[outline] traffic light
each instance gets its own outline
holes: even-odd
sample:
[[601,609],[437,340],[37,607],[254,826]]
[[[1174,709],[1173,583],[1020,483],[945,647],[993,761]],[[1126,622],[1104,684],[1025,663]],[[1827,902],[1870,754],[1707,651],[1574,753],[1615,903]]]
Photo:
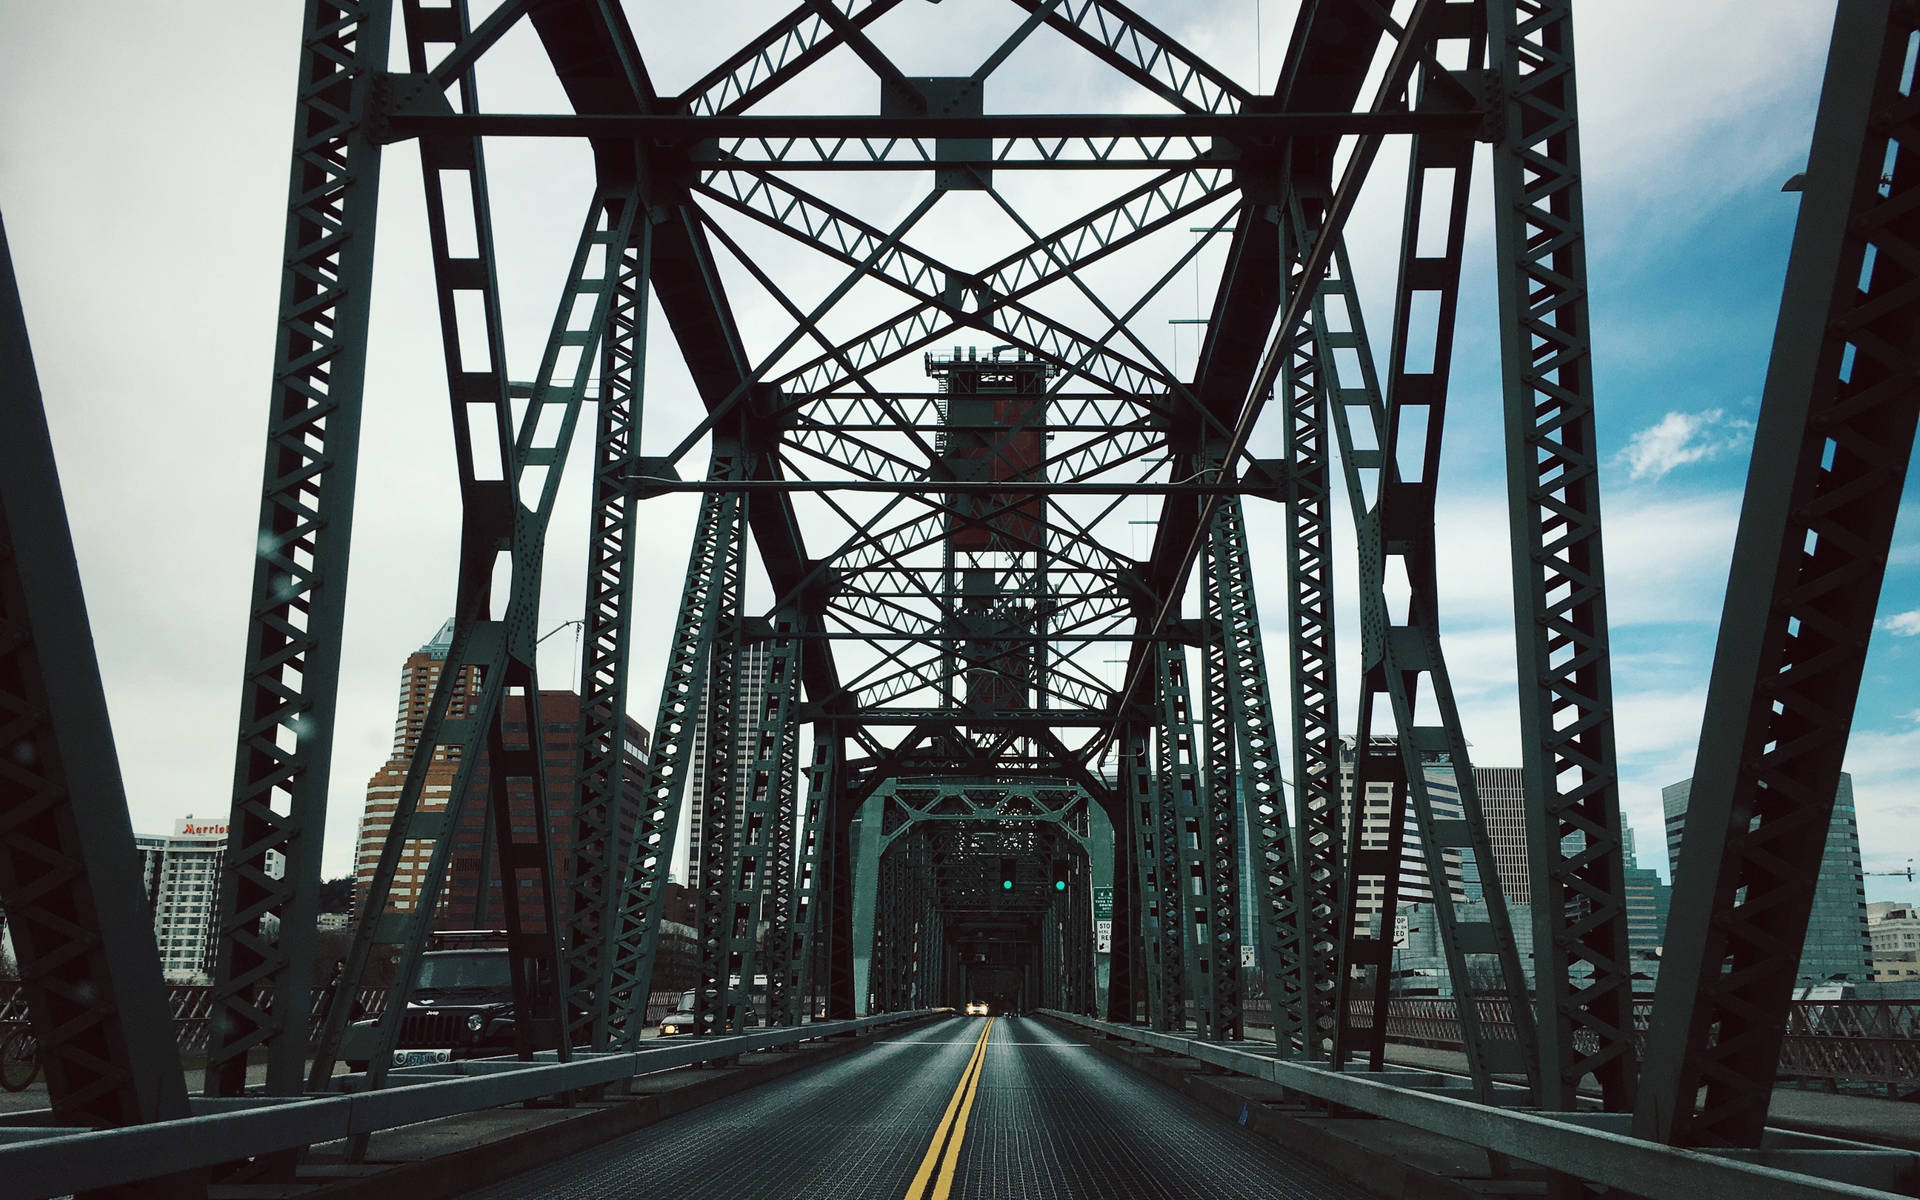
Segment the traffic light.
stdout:
[[1012,890],[1015,885],[1015,860],[1011,858],[1001,858],[1000,863],[1000,885],[1003,890]]
[[1052,864],[1051,879],[1053,891],[1064,892],[1068,889],[1069,863],[1063,859],[1055,859]]

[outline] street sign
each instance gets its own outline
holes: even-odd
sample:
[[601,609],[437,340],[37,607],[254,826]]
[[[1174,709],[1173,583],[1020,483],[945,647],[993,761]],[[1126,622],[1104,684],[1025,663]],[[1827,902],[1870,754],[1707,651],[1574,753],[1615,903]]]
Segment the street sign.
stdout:
[[1113,916],[1113,888],[1109,886],[1093,888],[1094,916],[1096,920],[1110,921]]
[[1111,937],[1112,921],[1103,919],[1096,921],[1096,953],[1104,954],[1111,953]]

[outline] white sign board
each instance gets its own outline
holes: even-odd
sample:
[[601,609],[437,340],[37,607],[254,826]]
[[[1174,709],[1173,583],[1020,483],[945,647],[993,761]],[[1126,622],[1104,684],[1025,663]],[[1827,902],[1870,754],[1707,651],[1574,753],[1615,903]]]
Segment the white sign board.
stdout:
[[1096,920],[1096,953],[1111,953],[1111,938],[1112,920]]

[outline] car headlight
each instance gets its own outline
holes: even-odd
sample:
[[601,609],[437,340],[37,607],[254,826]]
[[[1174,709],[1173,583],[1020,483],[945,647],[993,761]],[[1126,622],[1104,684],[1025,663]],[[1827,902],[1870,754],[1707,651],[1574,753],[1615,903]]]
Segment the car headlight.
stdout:
[[466,1026],[469,1031],[476,1034],[481,1032],[485,1026],[485,1019],[482,1014],[476,1013],[469,1016],[466,1022]]
[[673,1034],[677,1032],[677,1026],[663,1023],[660,1030],[664,1034]]

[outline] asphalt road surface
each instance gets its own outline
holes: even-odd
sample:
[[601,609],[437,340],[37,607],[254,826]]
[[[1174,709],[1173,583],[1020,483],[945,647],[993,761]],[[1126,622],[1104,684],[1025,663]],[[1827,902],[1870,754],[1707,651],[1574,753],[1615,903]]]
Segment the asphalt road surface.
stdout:
[[1108,1059],[1072,1036],[1035,1019],[954,1017],[889,1038],[850,1056],[714,1103],[470,1194],[488,1200],[518,1197],[752,1200],[797,1197],[946,1200],[1099,1198],[1103,1200],[1276,1197],[1292,1200],[1362,1200],[1366,1193],[1317,1165],[1245,1130],[1231,1120]]

